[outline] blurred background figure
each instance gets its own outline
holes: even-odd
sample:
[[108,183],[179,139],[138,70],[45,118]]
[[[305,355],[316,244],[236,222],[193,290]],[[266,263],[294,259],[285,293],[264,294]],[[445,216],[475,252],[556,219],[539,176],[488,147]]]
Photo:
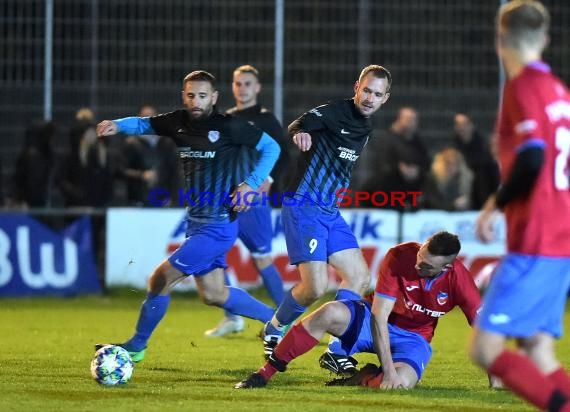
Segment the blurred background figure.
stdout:
[[270,174],[273,181],[270,187],[269,193],[277,195],[275,205],[280,207],[280,196],[286,183],[287,166],[291,157],[289,153],[293,146],[286,137],[282,126],[276,116],[259,101],[259,95],[262,89],[262,85],[259,72],[254,66],[248,65],[243,65],[236,68],[233,73],[232,90],[235,102],[235,106],[227,110],[226,113],[242,118],[250,122],[268,134],[280,145],[281,151],[278,160]]
[[434,158],[424,191],[425,205],[426,208],[453,211],[469,210],[473,208],[471,198],[473,178],[473,174],[469,168],[460,152],[454,148],[446,148],[436,154]]
[[490,145],[486,140],[476,129],[472,120],[467,114],[459,112],[455,114],[453,129],[454,131],[452,143],[455,148],[463,155],[467,165],[473,174],[473,180],[471,196],[471,209],[480,209],[490,194],[495,192],[499,184],[499,170],[498,165],[491,151]]
[[423,181],[429,170],[431,162],[428,152],[418,132],[419,126],[419,116],[417,112],[413,107],[407,106],[403,106],[398,111],[397,117],[387,132],[380,138],[380,151],[377,152],[377,161],[381,168],[381,174],[384,175],[392,174],[400,168],[400,163],[402,159],[406,159],[408,165],[411,158],[419,168],[419,179]]
[[[178,149],[172,140],[155,135],[142,135],[140,136],[130,136],[125,139],[122,154],[124,161],[124,167],[122,172],[126,182],[126,189],[127,205],[132,206],[141,206],[148,205],[148,194],[151,189],[160,187],[167,190],[170,195],[170,200],[167,206],[176,206],[178,202],[178,189],[182,187],[182,176],[178,160]],[[143,117],[151,117],[157,115],[157,110],[153,105],[144,103],[139,107],[138,116]]]
[[55,206],[58,202],[59,195],[54,184],[58,166],[58,161],[53,144],[57,130],[54,122],[36,121],[31,124],[26,129],[24,146],[17,159],[15,170],[9,191],[8,206],[13,207],[48,207]]
[[[366,179],[356,187],[356,190],[363,190],[371,192],[380,191],[386,192],[388,196],[393,192],[421,191],[424,186],[431,162],[428,152],[418,133],[419,122],[417,110],[409,106],[403,106],[398,109],[397,117],[388,130],[377,137],[372,137],[369,142],[370,146],[368,153],[365,151],[357,166],[364,169],[359,176]],[[405,207],[399,204],[389,205],[384,207],[402,211],[417,210],[422,207],[423,200],[422,196],[417,197],[418,202],[415,206],[411,203],[415,198],[407,195]],[[361,202],[361,207],[375,207],[371,202]]]
[[91,123],[95,123],[95,116],[93,112],[90,108],[86,107],[83,107],[78,110],[75,115],[75,121],[79,123],[82,122]]
[[3,169],[3,160],[1,156],[0,157],[0,208],[4,206],[5,204],[5,195],[4,188]]
[[[372,176],[364,185],[362,190],[372,193],[379,191],[385,192],[389,200],[392,192],[421,192],[424,187],[424,175],[422,171],[424,161],[422,156],[412,152],[403,152],[394,169],[391,170],[379,176]],[[404,205],[398,202],[393,204],[388,203],[381,208],[402,211],[417,211],[423,207],[424,199],[422,194],[416,197],[410,196],[406,196],[404,200]],[[369,201],[359,203],[363,207],[368,207],[372,208],[377,207]],[[376,202],[383,202],[383,197],[377,197]],[[418,202],[414,205],[414,200]]]
[[76,115],[74,124],[70,127],[69,138],[70,151],[64,158],[59,182],[59,186],[65,206],[80,206],[103,207],[112,205],[113,200],[115,180],[119,173],[119,162],[116,152],[110,149],[106,139],[96,139],[95,120],[91,110],[83,108],[79,110]]
[[[277,182],[282,182],[281,176],[288,154],[283,155],[285,144],[283,129],[275,115],[257,101],[261,88],[259,71],[253,65],[241,65],[234,70],[232,78],[232,91],[235,102],[235,106],[229,109],[226,113],[243,119],[251,123],[271,136],[281,146],[281,154],[270,175],[274,180],[273,185],[269,178],[260,186],[259,191],[270,191],[270,189],[279,196],[281,190],[275,187]],[[265,287],[276,306],[282,302],[284,294],[283,282],[280,274],[274,264],[272,254],[272,243],[273,235],[270,204],[262,202],[245,212],[239,213],[237,217],[238,225],[238,237],[246,247],[251,255],[255,267],[262,280]],[[211,337],[220,337],[243,330],[245,324],[243,318],[226,309],[224,318],[214,327],[205,331],[205,335]],[[244,145],[241,150],[241,167],[245,171],[252,170],[260,154]],[[237,286],[232,278],[224,271],[226,286]]]

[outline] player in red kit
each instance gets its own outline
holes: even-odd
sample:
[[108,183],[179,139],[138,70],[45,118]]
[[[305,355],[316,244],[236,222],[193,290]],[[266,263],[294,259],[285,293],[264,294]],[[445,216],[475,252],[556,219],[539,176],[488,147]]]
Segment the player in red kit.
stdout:
[[[477,222],[477,232],[482,241],[493,239],[493,225],[499,209],[504,211],[507,227],[507,254],[499,264],[485,296],[483,306],[475,328],[471,356],[476,363],[503,381],[504,385],[536,407],[553,411],[570,410],[570,378],[555,356],[554,339],[562,335],[562,322],[570,280],[570,96],[567,88],[540,58],[548,42],[549,13],[540,2],[514,0],[501,7],[497,17],[497,52],[504,66],[508,79],[505,85],[498,121],[498,151],[501,168],[501,188],[486,203]],[[506,343],[507,338],[516,338],[521,351],[507,350]]]
[[366,300],[340,300],[327,303],[292,327],[275,349],[268,362],[260,369],[235,386],[239,389],[246,388],[263,387],[277,371],[284,371],[289,362],[317,345],[326,332],[338,338],[346,356],[359,352],[376,353],[382,365],[382,369],[365,367],[356,380],[349,378],[344,382],[388,389],[415,387],[432,355],[431,342],[439,318],[457,306],[461,307],[470,325],[474,322],[480,303],[479,291],[465,266],[456,258],[460,250],[460,242],[456,235],[446,232],[439,232],[430,237],[424,244],[413,242],[404,243],[391,248],[382,261],[372,303]]

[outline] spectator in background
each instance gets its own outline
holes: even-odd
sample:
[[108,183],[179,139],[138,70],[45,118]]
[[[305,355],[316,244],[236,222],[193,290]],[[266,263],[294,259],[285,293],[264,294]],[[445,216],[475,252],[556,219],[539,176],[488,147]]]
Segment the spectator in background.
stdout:
[[3,160],[1,156],[0,159],[0,207],[3,207],[4,205],[4,197],[5,195],[4,190],[4,186],[3,165]]
[[495,192],[499,184],[499,171],[497,162],[492,154],[488,143],[484,137],[477,131],[471,119],[467,114],[459,112],[454,115],[454,127],[453,144],[456,149],[460,151],[473,175],[473,180],[471,196],[471,209],[480,209],[490,194]]
[[[120,175],[120,160],[116,149],[112,148],[107,137],[97,139],[95,119],[92,111],[86,107],[77,111],[74,122],[70,128],[69,136],[70,152],[65,156],[58,183],[63,199],[64,205],[68,207],[107,207],[113,204],[117,179]],[[105,246],[105,216],[100,213],[93,213],[91,217],[93,232],[93,243],[100,273],[104,273]]]
[[[424,159],[422,155],[409,151],[403,151],[394,169],[391,170],[377,176],[372,177],[364,184],[363,189],[371,194],[378,191],[385,192],[388,197],[394,192],[421,192],[424,187],[424,178],[422,171]],[[422,194],[416,197],[410,196],[406,196],[404,200],[404,205],[398,202],[392,204],[388,203],[382,207],[402,211],[414,211],[423,207],[424,200]],[[360,203],[362,207],[377,207],[370,201],[365,201]],[[382,201],[382,198],[378,198],[377,201]],[[416,204],[412,203],[416,200]]]
[[84,107],[78,110],[75,115],[75,120],[78,124],[83,122],[88,123],[95,123],[95,116],[93,112],[90,108]]
[[428,152],[423,142],[418,133],[419,120],[417,111],[408,105],[400,108],[396,119],[389,129],[380,140],[381,143],[380,150],[376,152],[378,164],[381,169],[379,171],[382,176],[392,174],[402,167],[400,164],[403,158],[409,159],[413,157],[415,165],[419,166],[419,179],[423,182],[429,170],[431,162]]
[[25,141],[23,149],[17,159],[15,173],[13,177],[8,202],[10,206],[29,207],[48,207],[52,206],[57,195],[54,183],[57,170],[57,158],[52,144],[56,134],[56,125],[50,121],[35,121],[26,128]]
[[[418,128],[418,113],[413,107],[404,106],[399,108],[397,117],[388,131],[382,133],[378,139],[371,139],[369,148],[362,155],[358,161],[361,172],[354,184],[354,190],[379,191],[387,192],[394,191],[422,191],[431,162],[426,147],[417,132]],[[403,206],[396,204],[392,208],[399,210],[409,210],[417,207],[410,203]],[[360,202],[363,207],[375,207],[370,202]],[[412,201],[412,197],[407,197],[406,201]]]
[[[182,176],[178,161],[178,152],[176,146],[171,139],[166,139],[156,135],[144,135],[136,137],[132,136],[127,137],[123,149],[124,167],[123,172],[127,185],[127,203],[132,206],[142,206],[148,204],[148,192],[153,188],[162,188],[167,190],[170,195],[170,205],[178,205],[177,199],[178,189],[182,187]],[[140,117],[151,117],[157,114],[155,107],[149,104],[142,104],[137,112]]]
[[425,204],[425,208],[436,209],[440,209],[450,211],[459,211],[472,209],[471,197],[473,182],[473,174],[469,168],[460,152],[454,148],[446,148],[436,154],[426,184],[424,192]]
[[111,205],[114,192],[114,182],[118,173],[119,167],[117,155],[109,149],[107,142],[102,139],[97,139],[94,119],[76,116],[77,122],[70,128],[70,151],[64,160],[59,185],[66,206],[82,206],[103,207]]

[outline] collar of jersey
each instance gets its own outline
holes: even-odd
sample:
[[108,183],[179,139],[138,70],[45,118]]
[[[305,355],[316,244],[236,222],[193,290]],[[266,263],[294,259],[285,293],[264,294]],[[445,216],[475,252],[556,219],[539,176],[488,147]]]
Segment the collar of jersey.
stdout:
[[436,280],[447,273],[450,270],[448,269],[444,270],[443,270],[438,274],[432,278],[427,279],[425,285],[425,290],[428,291],[430,290],[432,285],[435,281]]

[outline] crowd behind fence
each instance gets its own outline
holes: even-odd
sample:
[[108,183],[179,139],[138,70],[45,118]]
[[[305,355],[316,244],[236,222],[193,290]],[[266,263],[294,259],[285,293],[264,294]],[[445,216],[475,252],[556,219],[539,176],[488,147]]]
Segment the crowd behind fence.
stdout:
[[[349,97],[352,92],[352,84],[362,66],[371,62],[384,64],[392,71],[394,79],[391,100],[373,121],[376,137],[388,133],[402,107],[411,106],[419,117],[418,133],[423,140],[431,160],[441,149],[454,144],[452,135],[457,112],[465,112],[478,128],[488,146],[499,95],[499,69],[493,48],[493,20],[498,2],[408,0],[397,2],[374,2],[370,0],[314,2],[288,0],[284,2],[283,125],[287,124],[307,109],[330,99]],[[57,130],[53,138],[53,154],[63,158],[73,150],[70,135],[74,130],[76,113],[80,107],[90,107],[97,120],[135,114],[140,104],[150,101],[161,113],[178,107],[181,78],[196,67],[209,70],[219,78],[221,92],[220,109],[232,106],[230,89],[231,73],[236,66],[246,63],[255,65],[261,72],[263,85],[262,102],[271,108],[274,97],[275,2],[259,0],[214,1],[86,0],[53,0],[53,101],[52,114]],[[0,48],[3,62],[0,66],[0,113],[2,193],[11,192],[18,161],[25,145],[26,132],[43,113],[45,26],[45,0],[5,0],[0,7]],[[570,3],[556,1],[545,1],[552,13],[552,45],[545,56],[565,82],[569,80]],[[356,173],[356,184],[365,184],[372,171],[363,158]],[[124,186],[110,204],[128,204]],[[109,153],[125,156],[121,143],[112,142]],[[128,177],[123,176],[118,181],[120,187]],[[45,190],[55,183],[50,180]]]

